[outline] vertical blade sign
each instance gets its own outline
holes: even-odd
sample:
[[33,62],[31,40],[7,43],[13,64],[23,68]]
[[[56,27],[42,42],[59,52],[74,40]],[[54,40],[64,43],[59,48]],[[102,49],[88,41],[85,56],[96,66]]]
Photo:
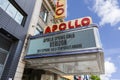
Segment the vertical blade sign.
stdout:
[[59,18],[64,18],[66,15],[66,0],[57,0],[56,5],[55,13],[55,17],[56,19]]

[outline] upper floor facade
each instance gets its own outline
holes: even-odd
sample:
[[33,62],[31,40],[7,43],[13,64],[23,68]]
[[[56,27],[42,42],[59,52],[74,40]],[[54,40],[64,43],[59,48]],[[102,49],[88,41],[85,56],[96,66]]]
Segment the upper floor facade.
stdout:
[[42,33],[44,28],[47,26],[62,22],[65,20],[63,19],[55,19],[55,1],[57,0],[36,0],[36,2],[32,16],[31,22],[29,28],[30,28],[28,32],[28,34],[34,35],[41,34]]

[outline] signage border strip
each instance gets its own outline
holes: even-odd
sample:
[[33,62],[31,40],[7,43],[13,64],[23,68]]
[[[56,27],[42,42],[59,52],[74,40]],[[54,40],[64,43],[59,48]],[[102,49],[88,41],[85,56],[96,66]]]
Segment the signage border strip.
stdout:
[[52,54],[54,53],[48,54],[35,54],[27,55],[26,54],[25,59],[30,59],[39,58],[52,57],[59,56],[72,55],[80,54],[84,54],[87,53],[85,54],[90,53],[96,53],[103,52],[102,48],[96,48],[94,49],[82,50],[76,51],[64,52],[56,53]]

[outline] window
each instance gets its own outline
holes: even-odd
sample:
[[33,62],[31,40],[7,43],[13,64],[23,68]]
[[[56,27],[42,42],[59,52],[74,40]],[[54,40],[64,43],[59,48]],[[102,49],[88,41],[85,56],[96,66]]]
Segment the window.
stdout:
[[11,4],[9,4],[6,10],[7,13],[13,18],[16,16],[17,12],[16,8]]
[[1,77],[4,67],[5,62],[8,55],[8,52],[5,50],[1,48],[0,49],[0,77]]
[[40,25],[38,24],[37,23],[36,29],[34,33],[34,35],[41,34],[43,33],[43,31]]
[[[22,24],[20,25],[24,26],[26,15],[24,12],[22,13],[21,14],[22,10],[21,12],[20,9],[18,9],[20,10],[16,9],[20,7],[16,6],[18,7],[16,8],[13,4],[8,1],[10,0],[0,0],[0,7],[10,16],[19,24]],[[16,4],[15,2],[14,4]]]
[[10,3],[8,0],[0,0],[0,6],[3,10],[7,10],[6,9]]
[[15,21],[19,23],[20,24],[21,24],[24,17],[23,15],[18,12],[15,17]]
[[1,78],[2,73],[4,69],[5,64],[7,59],[8,54],[9,56],[9,51],[12,44],[12,41],[7,38],[9,37],[7,37],[1,33],[2,31],[1,29],[0,31],[0,78]]
[[42,5],[40,12],[40,17],[44,20],[42,21],[47,22],[48,14],[48,12],[44,5]]

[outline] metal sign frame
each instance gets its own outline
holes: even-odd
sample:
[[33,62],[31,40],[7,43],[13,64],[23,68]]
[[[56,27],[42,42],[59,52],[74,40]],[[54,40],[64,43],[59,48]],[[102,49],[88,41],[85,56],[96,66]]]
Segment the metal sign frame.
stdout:
[[[75,54],[89,53],[102,51],[102,49],[100,45],[101,44],[97,44],[100,43],[99,40],[96,40],[96,47],[87,48],[85,49],[72,50],[68,51],[70,50],[66,51],[56,52],[52,53],[52,52],[48,54],[43,54],[45,53],[41,54],[29,54],[24,57],[26,58],[32,58],[41,57],[42,58],[43,57],[56,56],[68,55]],[[62,33],[64,33],[72,31],[74,31],[78,30],[76,31],[80,30],[84,30],[92,28],[96,28],[98,27],[94,24],[91,25],[86,27],[87,26],[78,28],[62,31],[60,31],[52,33],[39,35],[33,36],[30,37],[30,40],[34,40],[35,39],[44,37],[48,36],[55,35]],[[29,44],[28,47],[29,49]],[[95,35],[96,37],[96,34]],[[28,49],[27,50],[28,52]]]

